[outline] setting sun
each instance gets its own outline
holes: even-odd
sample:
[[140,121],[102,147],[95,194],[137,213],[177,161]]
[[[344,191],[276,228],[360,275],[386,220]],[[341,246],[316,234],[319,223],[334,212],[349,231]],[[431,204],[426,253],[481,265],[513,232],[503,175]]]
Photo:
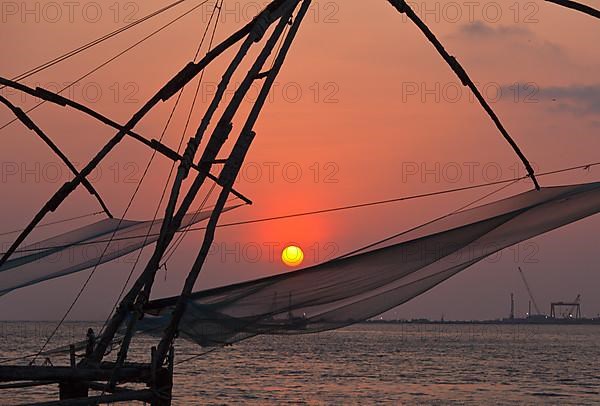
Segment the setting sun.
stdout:
[[290,245],[283,249],[281,256],[282,262],[286,265],[292,267],[299,266],[303,262],[304,256],[302,249],[298,246]]

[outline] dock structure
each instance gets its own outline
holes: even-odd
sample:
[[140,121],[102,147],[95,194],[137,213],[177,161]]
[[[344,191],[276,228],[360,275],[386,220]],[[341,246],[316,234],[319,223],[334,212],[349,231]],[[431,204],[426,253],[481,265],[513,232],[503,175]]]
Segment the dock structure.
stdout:
[[[112,403],[116,402],[133,401],[147,402],[152,406],[167,406],[171,404],[171,399],[173,380],[174,353],[172,347],[166,365],[158,365],[155,357],[150,364],[126,362],[122,364],[115,377],[116,366],[115,362],[103,362],[96,366],[87,366],[73,364],[69,366],[37,366],[33,365],[17,366],[8,366],[0,365],[0,389],[14,389],[41,386],[58,386],[59,400],[46,402],[36,403],[38,405],[63,405],[68,406]],[[90,390],[97,391],[98,395],[90,396]],[[136,388],[117,385],[134,384]]]

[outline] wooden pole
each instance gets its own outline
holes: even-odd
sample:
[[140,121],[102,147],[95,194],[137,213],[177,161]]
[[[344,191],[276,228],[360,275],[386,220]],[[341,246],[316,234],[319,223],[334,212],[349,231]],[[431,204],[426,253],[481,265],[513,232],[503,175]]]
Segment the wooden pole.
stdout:
[[[136,312],[130,321],[134,324],[141,315],[143,305],[149,295],[153,280],[164,252],[179,227],[183,216],[179,217],[172,221],[172,214],[182,182],[186,175],[190,165],[194,158],[195,150],[212,116],[214,114],[232,76],[246,54],[250,46],[262,36],[266,28],[281,15],[281,6],[287,0],[277,0],[272,3],[254,19],[250,26],[247,37],[222,79],[217,92],[205,115],[193,141],[186,152],[187,157],[180,166],[177,177],[173,186],[170,199],[161,230],[161,235],[151,258],[143,271],[127,294],[126,294],[106,328],[90,360],[94,362],[100,361],[113,337],[128,313],[132,310]],[[212,148],[210,157],[205,164],[201,161],[198,177],[205,179],[220,148],[216,149]],[[200,187],[196,190],[190,189],[180,210],[187,212]],[[144,290],[145,294],[139,299],[138,294],[144,286],[148,286]],[[215,144],[209,141],[209,146]],[[134,307],[136,297],[138,302]]]
[[[38,212],[0,259],[0,266],[2,266],[26,238],[48,213],[55,211],[62,203],[83,181],[124,137],[151,109],[161,101],[167,100],[201,72],[207,65],[249,33],[253,25],[252,21],[225,40],[208,53],[204,58],[197,63],[188,64],[136,112],[125,125],[94,157],[79,173],[76,177],[62,186],[46,203]],[[279,2],[284,0],[274,0]]]
[[460,80],[464,86],[468,87],[491,119],[504,138],[509,144],[523,163],[536,189],[539,190],[540,186],[535,176],[535,171],[528,160],[519,147],[504,127],[499,118],[480,92],[465,70],[455,57],[449,54],[438,39],[429,28],[419,17],[405,0],[387,0],[399,13],[404,14],[413,22],[430,42]]
[[[0,84],[26,93],[36,97],[39,97],[49,102],[62,106],[69,106],[119,131],[123,130],[124,126],[118,123],[88,107],[45,89],[38,87],[34,89],[20,83],[12,81],[6,78],[0,77]],[[153,149],[165,157],[174,161],[182,161],[183,157],[166,145],[155,139],[149,139],[130,129],[127,133],[133,139]],[[251,201],[236,190],[232,190],[232,194],[249,204],[253,204]],[[216,182],[217,178],[211,174],[207,174],[208,178]],[[198,164],[192,163],[191,168],[198,171],[199,169]]]
[[[210,170],[212,163],[225,142],[232,128],[231,122],[244,98],[253,83],[259,75],[261,70],[275,47],[279,38],[282,34],[288,19],[297,3],[297,0],[287,4],[286,12],[281,18],[256,60],[239,86],[215,128],[200,160],[201,167],[206,167],[206,171]],[[214,235],[214,229],[229,194],[228,190],[233,186],[233,180],[223,187],[212,213],[205,233],[204,242],[211,241]],[[158,348],[158,357],[161,363],[164,361],[177,329],[180,317],[174,312],[170,324],[166,329]],[[194,180],[188,192],[184,198],[173,221],[175,225],[179,223],[187,209],[191,205],[205,178],[199,173]],[[245,156],[244,143],[250,144],[254,135],[250,132],[240,134],[234,150],[238,154]],[[233,158],[233,151],[221,173],[233,172],[237,175],[236,162]],[[203,243],[200,252],[205,249],[207,244]],[[186,285],[187,286],[190,275],[194,272],[190,271]],[[224,179],[221,174],[220,179]],[[185,286],[183,290],[188,290]]]
[[[223,188],[220,194],[207,226],[204,239],[199,253],[186,279],[185,283],[174,310],[169,324],[164,333],[158,347],[156,356],[161,363],[165,358],[167,349],[171,347],[195,283],[205,261],[214,238],[216,227],[222,210],[229,195],[229,191],[235,180],[250,145],[255,135],[253,128],[267,98],[269,92],[290,48],[310,4],[310,0],[304,0],[300,9],[286,37],[271,69],[268,73],[260,93],[248,117],[229,159],[220,176],[228,185]],[[274,46],[281,34],[280,29],[290,20],[294,7],[292,7],[281,20],[265,47],[265,53],[268,46]],[[255,78],[259,71],[251,69],[249,75]],[[261,62],[260,55],[256,64]]]
[[600,19],[600,10],[595,9],[591,7],[571,0],[546,0],[544,1],[549,2],[584,13],[594,17]]
[[[78,171],[68,158],[48,136],[32,121],[22,109],[14,105],[7,99],[0,95],[0,102],[9,108],[15,115],[19,121],[29,129],[36,133],[36,134],[63,162],[76,177],[80,175]],[[110,211],[98,193],[92,185],[86,178],[82,178],[82,183],[91,195],[94,196],[107,216],[111,218],[113,217]]]
[[76,367],[76,355],[75,346],[74,344],[70,344],[69,346],[70,364],[71,367]]

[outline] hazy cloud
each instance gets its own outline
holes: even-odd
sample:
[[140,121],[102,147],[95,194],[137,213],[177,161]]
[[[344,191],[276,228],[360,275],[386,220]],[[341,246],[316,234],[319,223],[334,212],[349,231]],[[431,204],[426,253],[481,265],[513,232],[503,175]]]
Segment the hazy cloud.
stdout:
[[566,112],[581,116],[600,115],[600,84],[560,86],[544,87],[531,83],[520,83],[517,85],[514,84],[502,86],[502,99],[509,100],[514,97],[518,97],[522,100],[526,96],[529,102],[546,104],[551,111]]
[[[489,51],[496,53],[500,53],[515,59],[522,57],[529,57],[542,58],[548,60],[561,60],[566,63],[567,57],[562,47],[555,43],[551,42],[539,37],[536,33],[529,28],[522,25],[502,25],[490,24],[479,21],[471,22],[459,26],[457,31],[449,37],[463,41],[467,41],[471,46],[474,52]],[[507,50],[511,54],[506,54]]]
[[458,33],[455,35],[473,40],[480,39],[498,38],[515,37],[533,37],[536,35],[527,28],[520,26],[493,26],[480,21],[476,21],[474,22],[465,24],[459,27]]

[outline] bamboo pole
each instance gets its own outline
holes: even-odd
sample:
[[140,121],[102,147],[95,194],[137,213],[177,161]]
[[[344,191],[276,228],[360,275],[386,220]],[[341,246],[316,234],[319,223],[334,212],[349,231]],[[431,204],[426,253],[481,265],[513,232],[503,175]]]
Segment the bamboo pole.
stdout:
[[[183,217],[176,217],[174,222],[169,221],[169,216],[165,216],[161,230],[161,235],[152,256],[142,273],[125,296],[110,321],[89,361],[96,362],[101,360],[109,343],[128,313],[132,310],[141,316],[143,310],[143,304],[148,298],[142,298],[135,304],[138,294],[145,285],[152,286],[153,279],[164,251],[172,239]],[[242,45],[237,55],[242,58],[251,44],[260,39],[266,29],[265,24],[269,25],[281,16],[283,6],[289,0],[275,0],[253,20],[248,31],[248,36]],[[201,160],[200,167],[197,178],[205,179],[207,175],[219,149],[212,148],[210,159]],[[194,190],[190,189],[182,205],[182,209],[188,210],[200,187]],[[175,182],[170,196],[177,196],[185,170],[178,170],[178,176],[180,180]],[[193,158],[191,151],[184,161],[192,163]],[[146,297],[151,289],[146,289]],[[208,149],[214,142],[209,142]],[[170,212],[171,208],[169,206],[166,211]],[[137,319],[134,314],[133,323]],[[216,137],[214,133],[211,140]],[[206,157],[206,151],[202,157]],[[225,88],[220,90],[224,92]]]
[[[278,74],[297,32],[310,4],[310,0],[304,0],[298,13],[285,39],[272,67],[268,73],[259,95],[249,115],[227,163],[221,174],[221,176],[228,185],[223,188],[209,220],[201,249],[187,277],[183,288],[171,317],[170,323],[164,332],[156,353],[156,358],[162,363],[175,337],[189,299],[198,276],[201,271],[213,241],[218,220],[227,200],[230,188],[236,178],[251,143],[255,135],[253,128],[267,98],[268,94],[275,79]],[[282,19],[276,28],[265,48],[270,45],[274,46],[280,36],[284,26],[291,17],[294,7]],[[248,73],[254,77],[258,74],[258,70],[252,70]],[[261,62],[259,57],[255,66]]]
[[568,0],[546,0],[544,1],[549,2],[584,13],[594,17],[600,19],[600,10],[594,9],[593,7],[582,4],[574,1]]
[[[249,23],[208,52],[203,59],[196,63],[190,62],[137,111],[123,127],[88,163],[75,178],[65,184],[47,201],[0,259],[0,266],[2,266],[26,238],[48,213],[55,211],[62,203],[82,182],[123,138],[151,109],[161,101],[167,100],[201,72],[207,65],[249,33],[253,26],[254,21]],[[274,0],[278,2],[285,0]]]
[[526,157],[504,127],[498,116],[487,102],[462,66],[455,57],[449,54],[438,39],[428,27],[417,15],[405,0],[388,0],[391,5],[401,14],[406,14],[409,19],[414,23],[430,42],[461,81],[464,86],[468,87],[475,96],[479,103],[494,123],[497,128],[523,163],[536,189],[539,190],[540,186],[535,176],[535,171]]
[[[182,184],[188,174],[198,147],[214,113],[217,109],[233,75],[248,52],[253,43],[261,36],[263,31],[261,26],[261,30],[252,30],[229,65],[217,87],[217,91],[203,118],[195,135],[189,142],[180,164],[174,181],[166,208],[163,222],[161,226],[160,235],[151,258],[144,271],[144,290],[148,297],[151,288],[153,279],[162,257],[168,245],[172,240],[174,232],[171,222]],[[135,307],[135,311],[128,323],[126,332],[117,357],[117,369],[125,361],[137,320],[143,315],[143,305],[147,300],[143,298]],[[142,282],[137,290],[142,289]],[[206,173],[211,173],[209,168]],[[115,383],[111,380],[110,385]]]
[[[119,131],[124,131],[124,126],[116,122],[96,111],[88,107],[45,89],[38,87],[34,89],[20,83],[12,81],[6,78],[0,77],[0,84],[18,90],[36,97],[39,97],[51,103],[61,106],[69,106]],[[166,145],[155,139],[149,139],[132,130],[126,132],[131,138],[156,151],[162,155],[173,161],[182,161],[183,157]],[[250,200],[236,190],[232,190],[232,194],[249,204],[253,204]],[[206,175],[213,181],[217,182],[218,178],[210,173]],[[192,163],[191,168],[197,171],[200,170],[197,164]]]
[[[159,263],[168,245],[172,240],[175,232],[181,223],[172,221],[182,184],[188,174],[190,166],[195,158],[196,152],[203,136],[209,125],[211,120],[219,105],[233,75],[240,65],[247,54],[252,44],[259,41],[272,23],[267,16],[263,14],[256,21],[255,26],[242,45],[223,75],[213,99],[206,112],[194,137],[190,139],[173,185],[161,227],[160,235],[153,254],[144,271],[143,294],[137,298],[134,313],[129,321],[124,339],[118,355],[118,364],[125,360],[128,349],[137,321],[143,314],[143,307],[148,299],[150,292]],[[210,173],[214,158],[205,165],[200,164],[200,173]],[[195,199],[197,191],[192,193]],[[215,150],[214,159],[218,151]]]
[[[16,106],[7,99],[0,95],[0,102],[9,108],[21,123],[31,130],[35,132],[38,137],[44,141],[48,146],[63,162],[76,177],[80,175],[78,171],[68,158],[58,147],[40,128],[40,127],[31,120],[23,110]],[[96,198],[104,212],[106,213],[108,217],[112,218],[113,216],[108,208],[96,190],[86,178],[82,178],[82,183],[89,193]]]

